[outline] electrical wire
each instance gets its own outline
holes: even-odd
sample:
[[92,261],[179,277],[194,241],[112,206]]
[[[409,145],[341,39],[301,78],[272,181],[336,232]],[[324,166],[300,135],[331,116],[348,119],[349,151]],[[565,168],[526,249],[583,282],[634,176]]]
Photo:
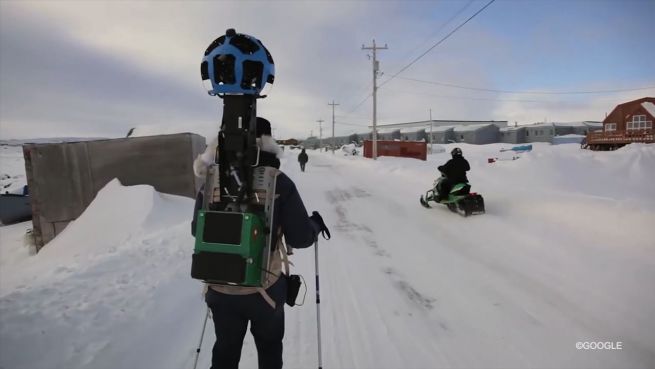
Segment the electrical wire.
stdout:
[[[409,91],[399,90],[395,88],[393,90],[394,93],[416,95],[433,97],[445,99],[466,100],[492,101],[516,102],[535,103],[547,103],[551,101],[545,100],[537,100],[515,99],[501,99],[493,98],[473,97],[455,96],[445,95],[426,93],[415,91]],[[389,91],[388,89],[384,91]]]
[[[417,46],[413,47],[409,53],[408,52],[408,56],[414,53],[418,49],[438,35],[438,34],[465,11],[475,0],[470,0],[452,16],[435,31],[433,32],[421,42]],[[406,62],[411,58],[407,57],[402,63]]]
[[436,47],[442,43],[446,40],[462,27],[479,14],[492,4],[496,0],[490,0],[488,3],[462,23],[450,32],[436,43],[423,53],[417,57],[415,59],[385,81],[380,84],[377,88],[380,88],[395,78],[401,73],[406,70]]
[[399,79],[417,82],[420,83],[436,85],[446,87],[456,88],[469,90],[489,92],[500,93],[525,94],[557,95],[591,94],[613,93],[635,91],[655,89],[655,86],[620,89],[613,89],[589,91],[525,91],[505,90],[486,88],[464,86],[442,82],[421,80],[420,79],[403,77],[396,77]]
[[362,127],[366,127],[370,124],[368,123],[359,124],[351,123],[341,122],[335,121],[335,125],[340,125],[353,126]]
[[[411,61],[411,62],[378,86],[378,89],[396,77],[411,66],[437,46],[443,42],[463,26],[480,13],[496,0],[491,0],[491,1],[458,26],[432,46],[426,51]],[[362,100],[346,113],[346,116],[354,112],[366,102],[373,95],[370,93]],[[444,27],[454,19],[470,5],[469,3],[459,11],[444,24],[440,29]]]

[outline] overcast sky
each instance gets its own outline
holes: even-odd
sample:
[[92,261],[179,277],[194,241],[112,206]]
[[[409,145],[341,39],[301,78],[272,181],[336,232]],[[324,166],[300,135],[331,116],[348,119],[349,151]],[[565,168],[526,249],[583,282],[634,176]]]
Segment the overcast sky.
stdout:
[[[218,98],[208,96],[202,86],[199,70],[205,47],[229,28],[258,37],[272,53],[276,66],[276,80],[268,98],[258,101],[258,114],[270,118],[278,138],[318,135],[318,119],[323,119],[323,136],[331,135],[331,100],[336,100],[336,136],[365,131],[372,120],[372,89],[372,67],[362,44],[388,44],[388,50],[379,51],[382,87],[378,90],[378,124],[428,120],[431,108],[433,119],[506,120],[526,124],[542,121],[600,120],[620,102],[655,94],[655,54],[654,39],[655,0],[594,0],[498,0],[390,82],[385,81],[483,7],[489,0],[425,1],[213,1],[209,2],[143,1],[83,1],[4,1],[0,2],[0,139],[67,136],[122,137],[133,126],[187,127],[204,135],[218,129],[222,109]],[[652,88],[614,93],[572,94],[537,94],[533,92],[566,92],[644,88]],[[506,93],[458,88],[444,84],[516,92]]]

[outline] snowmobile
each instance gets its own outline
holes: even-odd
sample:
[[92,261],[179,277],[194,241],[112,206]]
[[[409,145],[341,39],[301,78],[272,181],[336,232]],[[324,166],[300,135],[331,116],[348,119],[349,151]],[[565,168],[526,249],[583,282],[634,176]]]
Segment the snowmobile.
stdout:
[[442,173],[441,177],[437,178],[434,182],[433,188],[427,191],[425,195],[420,197],[420,201],[421,205],[427,208],[431,208],[428,201],[432,201],[446,205],[448,209],[466,217],[475,214],[481,214],[485,213],[484,202],[483,197],[476,193],[470,191],[471,186],[465,182],[458,183],[454,185],[448,194],[448,196],[440,201],[437,202],[440,184],[445,177]]

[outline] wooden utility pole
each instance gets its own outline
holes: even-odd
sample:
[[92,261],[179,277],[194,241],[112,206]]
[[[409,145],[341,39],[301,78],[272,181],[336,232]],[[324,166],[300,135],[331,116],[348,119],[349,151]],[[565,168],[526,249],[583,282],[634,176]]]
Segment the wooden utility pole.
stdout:
[[372,50],[373,58],[372,56],[373,74],[373,130],[372,134],[373,138],[372,147],[372,157],[375,161],[377,158],[377,130],[376,126],[377,118],[377,78],[379,75],[379,63],[377,60],[377,50],[381,50],[388,49],[387,45],[380,47],[376,46],[374,38],[373,40],[372,46],[369,47],[362,45],[362,50]]
[[319,151],[321,150],[322,146],[322,122],[325,120],[320,119],[316,121],[319,123]]
[[335,106],[337,106],[340,104],[335,103],[333,99],[332,102],[327,104],[332,106],[332,151],[333,155],[335,151],[335,139],[334,135],[335,115]]

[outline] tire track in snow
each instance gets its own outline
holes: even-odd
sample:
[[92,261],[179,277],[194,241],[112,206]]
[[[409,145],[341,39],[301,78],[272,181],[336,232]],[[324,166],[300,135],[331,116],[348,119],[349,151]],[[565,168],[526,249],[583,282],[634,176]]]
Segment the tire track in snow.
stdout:
[[[325,195],[333,205],[338,216],[336,228],[358,243],[367,246],[368,252],[375,256],[374,260],[368,260],[363,263],[374,265],[377,284],[383,284],[385,290],[392,289],[396,291],[395,293],[383,293],[366,298],[359,295],[359,301],[365,304],[377,301],[376,307],[389,305],[388,296],[398,295],[398,299],[390,302],[400,307],[383,311],[378,308],[370,312],[367,316],[370,323],[372,314],[379,317],[377,321],[383,323],[386,336],[392,338],[389,347],[394,347],[398,365],[402,366],[414,362],[429,362],[428,357],[434,356],[434,350],[425,347],[425,343],[413,338],[401,337],[406,342],[400,342],[395,339],[394,331],[398,329],[397,325],[407,326],[406,319],[423,318],[433,307],[434,298],[428,297],[419,292],[392,267],[388,266],[392,261],[391,256],[378,242],[371,228],[364,224],[352,222],[348,217],[344,202],[348,202],[349,207],[367,205],[352,200],[359,198],[372,197],[367,191],[357,187],[352,187],[347,190],[340,188],[328,190]],[[365,284],[362,290],[368,290],[381,287]],[[381,360],[379,365],[391,365],[389,360]],[[356,269],[352,273],[356,275],[362,273]],[[361,256],[362,261],[367,258]],[[389,323],[391,317],[395,317]],[[406,347],[412,347],[411,351]]]

